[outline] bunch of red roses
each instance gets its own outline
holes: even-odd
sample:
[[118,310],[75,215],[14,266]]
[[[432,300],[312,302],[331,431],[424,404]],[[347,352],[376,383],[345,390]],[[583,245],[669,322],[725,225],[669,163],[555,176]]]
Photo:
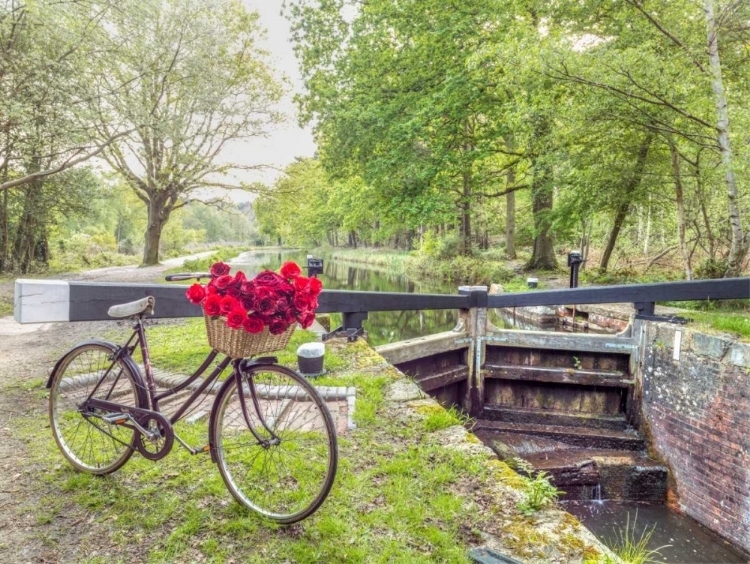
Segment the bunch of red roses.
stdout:
[[260,333],[267,325],[271,334],[277,335],[283,333],[292,325],[298,321],[303,328],[308,328],[314,322],[314,312],[318,305],[317,297],[322,290],[322,283],[316,278],[302,277],[300,267],[292,261],[283,264],[278,274],[268,270],[261,272],[252,280],[248,280],[243,272],[238,272],[233,276],[229,275],[230,267],[226,263],[218,262],[211,266],[211,280],[205,287],[197,283],[192,285],[186,292],[187,298],[194,304],[202,306],[206,315],[213,317],[226,315],[226,325],[234,329],[242,328],[249,333]]

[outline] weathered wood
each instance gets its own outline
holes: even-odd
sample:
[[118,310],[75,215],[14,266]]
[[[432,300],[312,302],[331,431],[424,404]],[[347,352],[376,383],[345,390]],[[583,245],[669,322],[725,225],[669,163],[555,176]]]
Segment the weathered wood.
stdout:
[[713,280],[704,280],[597,287],[587,287],[570,289],[501,294],[488,296],[488,306],[492,308],[534,306],[539,305],[588,304],[600,303],[678,301],[730,299],[741,299],[750,298],[750,277]]
[[374,347],[376,351],[391,364],[397,365],[433,355],[439,353],[467,348],[468,344],[467,339],[469,333],[449,331]]
[[469,375],[469,370],[467,366],[456,366],[456,367],[418,379],[419,386],[422,390],[427,392],[456,383],[467,379]]
[[569,334],[554,332],[511,330],[495,332],[482,338],[489,347],[493,345],[543,349],[616,353],[628,354],[632,352],[635,346],[633,339],[624,337],[616,337],[608,335],[593,335]]
[[486,364],[482,368],[485,374],[485,378],[572,384],[595,386],[624,387],[632,386],[634,382],[629,376],[621,372],[553,367]]

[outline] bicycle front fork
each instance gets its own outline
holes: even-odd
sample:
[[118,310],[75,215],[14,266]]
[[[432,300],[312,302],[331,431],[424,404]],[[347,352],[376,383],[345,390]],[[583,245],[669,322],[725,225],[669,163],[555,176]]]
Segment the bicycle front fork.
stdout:
[[[261,446],[266,449],[280,444],[280,439],[266,422],[262,415],[252,371],[246,373],[243,368],[240,360],[234,363],[236,382],[242,413],[246,423],[250,431]],[[243,376],[246,376],[248,391],[252,399],[253,406],[258,419],[263,427],[269,434],[271,438],[263,438],[257,431],[251,420],[247,404],[245,400],[245,393],[243,381]]]

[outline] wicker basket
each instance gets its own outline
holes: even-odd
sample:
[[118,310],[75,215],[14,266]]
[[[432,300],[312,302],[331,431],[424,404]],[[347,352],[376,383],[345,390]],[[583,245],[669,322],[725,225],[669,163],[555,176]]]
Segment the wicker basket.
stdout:
[[233,358],[244,358],[267,352],[280,350],[286,347],[295,329],[296,324],[291,325],[284,333],[272,336],[267,325],[261,333],[249,333],[241,329],[234,329],[226,326],[226,317],[210,317],[204,313],[209,345],[214,349]]

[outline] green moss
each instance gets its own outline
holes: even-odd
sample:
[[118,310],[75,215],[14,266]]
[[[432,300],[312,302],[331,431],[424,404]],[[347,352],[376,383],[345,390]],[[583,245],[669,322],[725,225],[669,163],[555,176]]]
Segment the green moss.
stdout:
[[498,481],[504,485],[520,491],[525,491],[527,487],[527,480],[518,474],[506,463],[495,459],[485,462],[490,468],[492,474]]

